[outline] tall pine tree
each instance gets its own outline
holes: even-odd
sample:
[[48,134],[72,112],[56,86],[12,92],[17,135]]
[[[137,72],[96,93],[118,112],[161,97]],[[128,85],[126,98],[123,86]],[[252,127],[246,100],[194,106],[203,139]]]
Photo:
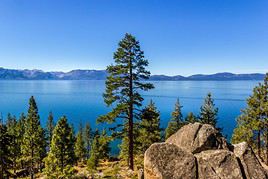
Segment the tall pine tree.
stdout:
[[73,169],[72,165],[73,165],[75,161],[74,144],[75,140],[72,128],[71,127],[68,123],[67,119],[64,115],[64,117],[60,118],[55,127],[52,138],[50,150],[45,160],[45,174],[46,172],[48,178],[66,178],[71,177],[73,173]]
[[134,121],[134,117],[138,108],[143,104],[140,103],[144,100],[140,94],[140,90],[148,90],[153,88],[153,84],[144,82],[144,80],[148,79],[151,73],[145,69],[148,65],[148,61],[144,57],[144,52],[140,49],[140,45],[138,41],[130,34],[126,34],[124,38],[119,42],[119,46],[117,50],[114,54],[115,63],[107,67],[107,71],[109,75],[106,81],[106,90],[104,94],[104,100],[107,105],[110,106],[113,104],[117,105],[106,115],[102,116],[97,120],[100,122],[106,122],[113,123],[119,118],[123,120],[123,122],[119,123],[121,127],[126,121],[128,127],[127,131],[129,151],[128,154],[128,162],[129,168],[133,170],[134,164],[134,158],[133,154],[134,140],[133,131]]
[[23,157],[24,161],[28,164],[29,171],[31,178],[32,179],[34,178],[34,174],[35,168],[40,168],[42,161],[45,156],[45,133],[43,129],[40,124],[40,118],[38,112],[38,110],[34,97],[32,96],[29,101],[29,107],[27,116],[25,124],[25,130],[23,138],[23,142],[21,147],[22,149]]
[[214,101],[211,94],[212,93],[208,93],[205,99],[203,104],[200,109],[200,122],[204,124],[209,124],[215,127],[216,127],[217,121],[218,108],[215,107]]
[[165,139],[169,138],[170,136],[176,132],[182,127],[184,123],[183,120],[183,116],[181,111],[182,105],[181,107],[180,103],[178,98],[175,105],[175,108],[173,112],[172,113],[172,117],[169,123],[168,122],[168,127],[166,128],[165,135]]

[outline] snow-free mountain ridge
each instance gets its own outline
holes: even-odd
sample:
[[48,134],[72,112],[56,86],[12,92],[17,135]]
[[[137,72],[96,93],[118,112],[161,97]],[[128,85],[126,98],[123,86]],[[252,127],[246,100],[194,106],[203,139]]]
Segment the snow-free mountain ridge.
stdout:
[[[24,70],[10,69],[0,68],[0,80],[105,80],[108,73],[104,70],[73,70],[69,72],[45,72],[41,70],[30,70],[26,69]],[[259,73],[245,74],[236,74],[226,72],[222,73],[218,73],[208,75],[200,74],[193,75],[186,77],[178,75],[174,76],[160,75],[152,75],[149,80],[156,81],[181,81],[185,80],[194,81],[202,81],[213,80],[217,81],[232,80],[261,80],[264,78],[264,74]]]

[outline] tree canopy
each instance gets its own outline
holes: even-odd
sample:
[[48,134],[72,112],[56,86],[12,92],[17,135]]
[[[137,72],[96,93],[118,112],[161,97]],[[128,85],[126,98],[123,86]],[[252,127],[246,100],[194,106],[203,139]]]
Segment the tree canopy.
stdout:
[[176,132],[184,125],[183,116],[181,111],[182,107],[180,104],[180,102],[178,98],[177,101],[176,100],[174,111],[172,113],[172,117],[169,123],[168,122],[168,127],[166,128],[165,135],[165,139],[169,138],[170,136]]
[[59,119],[53,133],[50,150],[46,159],[45,160],[45,172],[49,178],[64,178],[72,176],[73,172],[73,168],[72,165],[74,164],[75,160],[74,144],[75,140],[74,136],[73,131],[67,120],[67,119],[64,115],[63,117]]
[[205,99],[203,104],[200,109],[200,116],[199,118],[201,123],[205,124],[209,124],[215,127],[216,127],[217,121],[218,108],[215,107],[214,101],[211,93],[208,93]]
[[[243,109],[241,115],[237,119],[237,126],[233,133],[232,139],[232,143],[237,143],[243,141],[247,142],[253,147],[257,148],[259,157],[261,157],[261,148],[266,147],[266,151],[268,151],[268,72],[264,79],[263,83],[259,83],[259,85],[254,88],[251,96],[247,100],[247,105],[245,109]],[[266,161],[268,165],[268,152],[266,152]]]
[[103,95],[105,103],[109,106],[115,104],[111,112],[105,115],[101,116],[97,121],[102,122],[114,123],[116,119],[120,119],[124,120],[117,126],[117,131],[119,128],[126,127],[128,128],[122,131],[127,132],[129,148],[128,155],[128,162],[129,168],[133,170],[134,164],[134,157],[133,152],[134,142],[133,129],[135,116],[138,115],[139,107],[143,106],[142,105],[143,97],[141,96],[140,91],[144,90],[146,91],[153,88],[153,84],[143,81],[149,79],[150,73],[146,68],[148,66],[148,62],[144,56],[144,52],[141,50],[139,41],[137,41],[135,37],[130,34],[126,34],[124,38],[119,42],[119,46],[117,50],[114,54],[114,59],[115,63],[107,67],[108,76],[106,80],[106,89],[104,95]]

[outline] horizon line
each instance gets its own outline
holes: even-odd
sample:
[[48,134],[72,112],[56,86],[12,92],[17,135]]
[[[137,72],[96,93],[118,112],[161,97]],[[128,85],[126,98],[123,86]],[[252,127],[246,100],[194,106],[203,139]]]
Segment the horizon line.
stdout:
[[[28,68],[21,69],[17,68],[6,68],[2,66],[0,66],[0,69],[13,70],[24,71],[22,70],[37,71],[41,71],[45,73],[56,73],[54,72],[68,73],[74,71],[80,70],[84,71],[88,70],[89,71],[106,71],[106,69],[86,69],[80,68],[69,70],[63,71],[65,70],[46,70],[35,68],[32,69]],[[188,77],[195,75],[211,75],[227,73],[236,75],[251,74],[263,74],[261,75],[268,73],[268,72],[258,72],[238,73],[227,71],[219,71],[221,72],[207,73],[197,73],[189,75],[182,75],[178,74],[174,75],[162,74],[152,74],[149,76],[164,76],[173,77],[177,76]]]

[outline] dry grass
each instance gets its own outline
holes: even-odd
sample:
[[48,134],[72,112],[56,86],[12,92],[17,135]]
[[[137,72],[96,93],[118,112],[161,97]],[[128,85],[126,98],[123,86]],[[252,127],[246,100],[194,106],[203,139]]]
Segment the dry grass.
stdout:
[[[99,163],[99,165],[95,171],[88,171],[87,167],[85,163],[80,163],[75,166],[74,167],[75,175],[72,177],[75,179],[86,179],[95,178],[93,179],[100,178],[121,179],[136,179],[138,174],[138,170],[142,167],[143,160],[142,155],[141,157],[137,157],[135,160],[136,167],[135,167],[134,171],[128,169],[127,164],[121,161],[112,161],[104,160]],[[34,176],[38,179],[46,179],[45,175],[42,173],[38,173]],[[23,179],[29,179],[29,177],[24,177],[26,178],[20,178]]]

